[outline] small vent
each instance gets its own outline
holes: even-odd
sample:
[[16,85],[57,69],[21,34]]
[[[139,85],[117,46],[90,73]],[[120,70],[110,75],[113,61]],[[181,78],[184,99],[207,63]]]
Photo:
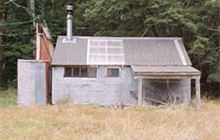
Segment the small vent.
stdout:
[[107,65],[110,64],[121,65],[125,64],[124,51],[123,45],[123,41],[121,40],[107,40],[93,39],[89,39],[88,42],[88,48],[87,63],[90,64],[103,64]]

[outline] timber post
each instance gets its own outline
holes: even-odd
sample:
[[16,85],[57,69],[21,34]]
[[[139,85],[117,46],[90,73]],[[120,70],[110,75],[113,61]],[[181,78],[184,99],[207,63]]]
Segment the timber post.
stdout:
[[201,95],[200,91],[201,93],[200,82],[200,76],[199,76],[195,79],[196,83],[196,86],[195,84],[196,88],[196,107],[199,108],[200,108],[201,102]]
[[144,79],[138,79],[138,105],[141,106],[143,102],[143,90],[142,92],[143,88],[142,86],[143,80]]

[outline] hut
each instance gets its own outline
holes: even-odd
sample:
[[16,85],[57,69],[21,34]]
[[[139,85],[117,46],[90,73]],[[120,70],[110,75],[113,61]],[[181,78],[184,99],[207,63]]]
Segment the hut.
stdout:
[[158,38],[130,37],[93,37],[73,36],[71,41],[66,41],[67,37],[65,36],[59,36],[57,41],[55,50],[52,61],[52,103],[56,103],[62,100],[68,100],[74,103],[96,104],[107,105],[115,105],[122,104],[127,105],[149,103],[166,103],[170,102],[183,103],[188,103],[191,98],[191,80],[196,79],[197,97],[199,101],[200,92],[199,87],[200,72],[191,66],[192,65],[186,51],[181,38]]
[[178,103],[188,103],[191,98],[191,80],[194,79],[196,84],[196,94],[197,102],[199,105],[200,97],[200,72],[194,68],[193,68],[181,38],[173,37],[169,38],[159,37],[105,37],[73,36],[72,33],[72,6],[67,6],[67,35],[58,37],[52,61],[52,103],[55,104],[60,101],[67,100],[74,103],[85,104],[116,105],[130,105],[148,103],[167,103],[171,102]]

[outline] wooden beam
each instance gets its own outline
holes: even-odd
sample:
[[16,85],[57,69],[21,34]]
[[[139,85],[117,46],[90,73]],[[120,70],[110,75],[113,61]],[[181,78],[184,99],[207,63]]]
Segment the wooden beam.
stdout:
[[[137,76],[133,77],[136,79],[196,79],[192,76]],[[196,77],[198,77],[197,75]]]
[[200,76],[195,79],[196,81],[196,107],[199,108],[201,103],[201,97],[200,93],[201,95],[200,90]]
[[142,97],[143,99],[142,90],[142,85],[143,79],[138,79],[138,105],[142,105],[143,100]]
[[39,32],[39,26],[40,25],[36,24],[36,60],[40,60],[40,56],[41,46],[40,42],[41,44],[40,40],[41,36]]
[[189,73],[183,72],[178,72],[180,73],[176,72],[162,72],[164,73],[160,72],[135,72],[135,75],[148,76],[194,76],[194,75],[198,76],[202,73],[198,72],[187,72]]

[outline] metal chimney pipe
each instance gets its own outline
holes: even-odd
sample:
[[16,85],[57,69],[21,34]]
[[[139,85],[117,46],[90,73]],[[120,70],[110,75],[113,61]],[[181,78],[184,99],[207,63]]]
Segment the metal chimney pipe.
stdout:
[[68,5],[66,6],[67,14],[67,39],[68,41],[72,40],[72,34],[73,26],[72,28],[73,24],[72,26],[73,14],[73,6],[72,5]]

